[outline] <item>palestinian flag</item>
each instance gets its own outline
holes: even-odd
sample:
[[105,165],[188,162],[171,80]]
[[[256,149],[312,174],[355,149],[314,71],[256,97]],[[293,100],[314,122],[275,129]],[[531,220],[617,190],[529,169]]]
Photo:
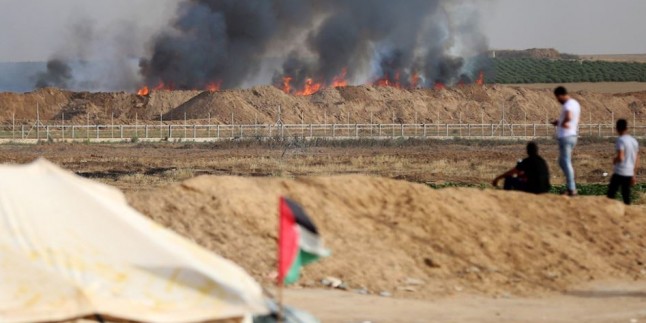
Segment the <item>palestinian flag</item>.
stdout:
[[297,203],[285,198],[281,198],[280,202],[279,211],[280,217],[278,247],[278,284],[293,284],[299,280],[301,268],[316,261],[320,258],[329,256],[330,252],[324,247],[317,228],[302,208]]

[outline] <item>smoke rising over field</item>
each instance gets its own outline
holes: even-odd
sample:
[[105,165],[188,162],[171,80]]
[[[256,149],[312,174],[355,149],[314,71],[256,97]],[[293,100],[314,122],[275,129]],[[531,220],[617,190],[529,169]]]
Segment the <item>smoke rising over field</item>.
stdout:
[[[323,87],[365,83],[413,88],[474,81],[482,67],[479,55],[486,52],[488,42],[481,33],[475,0],[174,0],[105,1],[59,0],[54,8],[67,14],[55,21],[42,21],[42,28],[56,29],[56,38],[45,41],[51,60],[47,63],[40,63],[40,71],[25,70],[22,77],[27,78],[34,88],[52,86],[74,90],[107,91],[123,90],[132,91],[145,85],[152,89],[210,89],[247,87],[262,84],[273,84],[292,94],[310,94]],[[49,3],[36,4],[36,0],[12,1],[12,6],[28,11],[35,6],[44,13],[52,9]],[[100,21],[96,18],[109,7],[119,12],[119,21],[111,18]]]
[[270,81],[289,92],[303,87],[332,85],[337,81],[353,83],[372,83],[412,87],[433,85],[437,83],[452,84],[462,81],[473,81],[478,73],[478,55],[487,50],[486,38],[479,31],[478,14],[473,1],[465,0],[220,0],[188,0],[182,2],[173,25],[156,37],[149,56],[141,61],[141,70],[147,84],[153,86],[160,84],[168,88],[185,89],[205,88],[214,83],[224,88],[240,87],[256,80]]

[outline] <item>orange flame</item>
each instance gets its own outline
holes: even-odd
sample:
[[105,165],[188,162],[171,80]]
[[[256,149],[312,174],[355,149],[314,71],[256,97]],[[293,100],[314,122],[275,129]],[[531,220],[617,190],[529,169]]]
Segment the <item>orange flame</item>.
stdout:
[[220,91],[222,83],[222,81],[217,81],[219,82],[211,82],[206,85],[206,90],[210,92],[215,92]]
[[446,87],[443,83],[439,83],[439,82],[435,84],[434,87],[437,90],[442,90],[446,88]]
[[304,87],[305,88],[301,91],[296,92],[295,95],[300,96],[309,96],[314,94],[321,90],[323,86],[321,83],[317,83],[315,82],[310,78],[306,80]]
[[397,71],[394,76],[392,80],[388,77],[390,76],[385,76],[373,83],[373,85],[383,87],[389,87],[402,88],[402,86],[400,82],[400,71]]
[[284,93],[289,94],[290,94],[292,90],[291,85],[292,77],[286,76],[283,79],[283,85],[282,89]]
[[147,86],[145,86],[138,90],[137,95],[142,96],[148,96],[150,93],[149,87]]
[[154,87],[153,91],[154,90],[157,91],[166,90],[170,90],[170,88],[167,88],[164,82],[162,81],[160,81],[158,85]]
[[347,75],[347,68],[343,68],[341,74],[337,76],[332,80],[331,87],[336,88],[343,87],[347,87],[348,83],[346,79]]
[[479,86],[484,86],[485,84],[485,75],[483,71],[481,71],[477,80],[476,79],[476,84]]
[[421,79],[418,73],[416,72],[411,75],[410,82],[411,88],[415,89],[418,88]]

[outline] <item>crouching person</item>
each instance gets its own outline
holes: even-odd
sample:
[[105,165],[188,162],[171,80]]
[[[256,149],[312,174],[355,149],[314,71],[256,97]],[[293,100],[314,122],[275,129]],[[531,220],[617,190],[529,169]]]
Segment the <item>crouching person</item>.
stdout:
[[539,154],[538,144],[531,142],[527,146],[527,151],[528,157],[518,163],[514,168],[499,176],[492,183],[494,187],[498,187],[500,181],[504,179],[504,189],[507,190],[521,191],[529,193],[538,194],[548,193],[551,189],[549,168],[546,162]]

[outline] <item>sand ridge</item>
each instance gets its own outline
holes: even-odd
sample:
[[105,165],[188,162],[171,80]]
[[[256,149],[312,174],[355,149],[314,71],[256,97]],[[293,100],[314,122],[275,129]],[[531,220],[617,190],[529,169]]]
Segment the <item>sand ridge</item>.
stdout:
[[[240,264],[264,284],[271,284],[275,255],[278,196],[288,196],[303,204],[320,227],[333,256],[306,269],[301,285],[316,286],[323,277],[334,276],[343,279],[351,289],[366,288],[372,293],[391,292],[396,296],[426,299],[464,291],[494,295],[530,295],[562,291],[574,285],[600,279],[641,279],[645,271],[643,251],[646,241],[643,231],[646,212],[643,208],[626,206],[603,198],[583,198],[569,199],[558,196],[530,196],[525,194],[469,189],[434,190],[424,185],[373,177],[354,175],[327,177],[307,177],[295,179],[226,177],[199,177],[177,185],[154,191],[128,193],[133,206],[160,223]],[[409,286],[412,279],[424,281],[422,285]]]

